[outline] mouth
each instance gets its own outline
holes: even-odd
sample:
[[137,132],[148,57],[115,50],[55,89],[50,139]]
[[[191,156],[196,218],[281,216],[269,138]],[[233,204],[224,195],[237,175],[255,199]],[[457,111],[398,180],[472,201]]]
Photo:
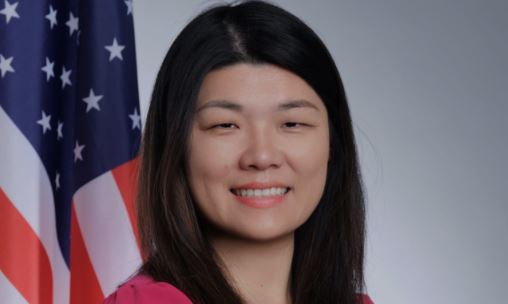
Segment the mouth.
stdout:
[[289,187],[270,187],[266,188],[235,188],[229,189],[235,196],[249,198],[262,198],[278,196],[282,196],[288,193],[292,189]]
[[293,189],[284,183],[272,181],[274,182],[254,182],[238,185],[236,185],[229,190],[234,195],[235,201],[245,206],[257,209],[265,209],[274,207],[284,202],[288,197],[288,193]]

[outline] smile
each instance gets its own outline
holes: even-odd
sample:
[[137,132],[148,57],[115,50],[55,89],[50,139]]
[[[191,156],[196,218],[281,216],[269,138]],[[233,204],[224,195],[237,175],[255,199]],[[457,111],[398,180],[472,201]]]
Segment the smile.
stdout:
[[263,197],[280,196],[286,194],[289,190],[289,188],[283,187],[270,187],[272,188],[258,189],[233,189],[231,190],[235,195],[243,197]]

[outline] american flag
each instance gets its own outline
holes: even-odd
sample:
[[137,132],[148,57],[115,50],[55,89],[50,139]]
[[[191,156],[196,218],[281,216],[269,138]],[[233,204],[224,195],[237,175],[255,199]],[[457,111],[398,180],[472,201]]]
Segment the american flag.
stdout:
[[141,128],[136,73],[132,11],[132,0],[0,0],[0,303],[99,303],[136,269],[142,261],[136,232],[133,205],[135,175]]

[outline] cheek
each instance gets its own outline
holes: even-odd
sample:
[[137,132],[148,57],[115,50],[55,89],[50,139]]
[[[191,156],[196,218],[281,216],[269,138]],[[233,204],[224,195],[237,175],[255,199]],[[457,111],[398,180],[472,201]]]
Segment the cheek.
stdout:
[[289,161],[294,170],[303,174],[322,173],[323,168],[327,168],[329,156],[329,139],[328,132],[325,131],[313,134],[304,140],[298,140],[288,144],[287,153],[289,156]]
[[219,184],[223,184],[228,180],[234,164],[233,152],[230,147],[222,143],[208,139],[202,136],[192,136],[191,147],[189,154],[187,168],[190,186],[196,197],[202,199],[204,195],[213,195],[213,190],[223,189],[216,186]]
[[329,155],[328,132],[323,132],[314,136],[307,141],[303,141],[293,146],[288,153],[291,153],[289,159],[290,165],[298,178],[295,182],[295,195],[301,206],[302,217],[308,217],[318,204],[322,196],[326,181]]

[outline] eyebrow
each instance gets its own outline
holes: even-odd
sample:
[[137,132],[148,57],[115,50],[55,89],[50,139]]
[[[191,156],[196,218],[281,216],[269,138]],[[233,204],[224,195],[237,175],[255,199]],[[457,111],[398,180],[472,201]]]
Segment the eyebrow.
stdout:
[[[213,100],[206,103],[197,109],[196,114],[203,110],[210,108],[218,108],[230,110],[237,112],[242,112],[244,107],[241,105],[232,101],[226,100]],[[318,107],[309,101],[304,99],[300,99],[296,100],[289,100],[282,103],[277,106],[277,111],[285,111],[296,108],[309,108],[314,109],[319,112],[320,111]]]

